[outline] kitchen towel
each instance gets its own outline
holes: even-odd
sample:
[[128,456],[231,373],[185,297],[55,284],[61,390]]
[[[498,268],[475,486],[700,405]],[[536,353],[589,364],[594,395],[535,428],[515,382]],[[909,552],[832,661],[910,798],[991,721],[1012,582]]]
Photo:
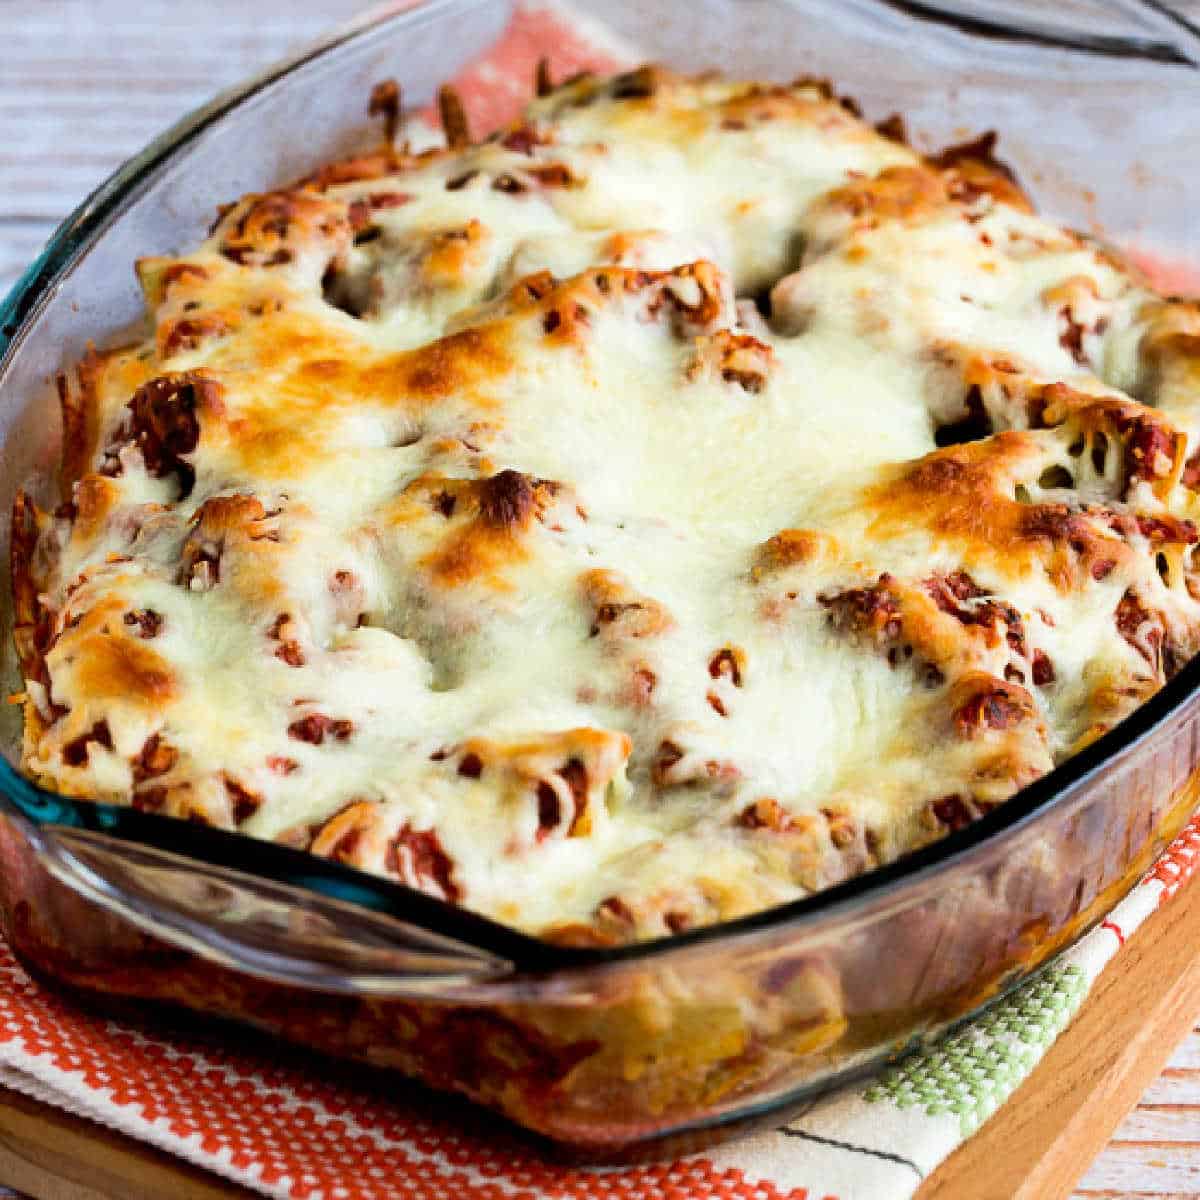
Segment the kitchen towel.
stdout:
[[270,1196],[295,1200],[907,1200],[927,1175],[1011,1095],[1079,1009],[1096,977],[1151,911],[1169,900],[1195,869],[1200,849],[1200,818],[1195,818],[1112,915],[1054,964],[962,1029],[888,1067],[874,1079],[821,1098],[781,1127],[674,1161],[611,1170],[550,1165],[482,1113],[476,1116],[392,1077],[366,1076],[350,1064],[321,1064],[286,1046],[266,1052],[253,1034],[177,1025],[167,1016],[133,1025],[97,1015],[32,981],[0,942],[0,1083],[161,1148]]

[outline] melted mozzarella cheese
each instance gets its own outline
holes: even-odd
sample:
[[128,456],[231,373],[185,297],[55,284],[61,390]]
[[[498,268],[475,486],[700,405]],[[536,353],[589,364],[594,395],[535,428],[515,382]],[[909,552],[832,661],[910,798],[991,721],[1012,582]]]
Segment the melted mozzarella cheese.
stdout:
[[[1153,400],[1143,348],[1159,301],[1103,253],[1024,210],[999,177],[933,163],[875,133],[812,84],[784,89],[638,73],[631,83],[582,81],[533,104],[525,120],[484,145],[397,162],[395,173],[244,200],[193,256],[144,265],[156,327],[145,345],[89,365],[77,404],[90,406],[73,511],[42,519],[27,569],[54,637],[42,661],[30,656],[26,767],[51,786],[243,829],[376,870],[529,930],[609,941],[666,933],[780,903],[892,858],[997,804],[1121,716],[1194,647],[1192,492],[1179,481],[1185,443],[1126,393]],[[1172,365],[1171,417],[1187,427],[1188,397]]]

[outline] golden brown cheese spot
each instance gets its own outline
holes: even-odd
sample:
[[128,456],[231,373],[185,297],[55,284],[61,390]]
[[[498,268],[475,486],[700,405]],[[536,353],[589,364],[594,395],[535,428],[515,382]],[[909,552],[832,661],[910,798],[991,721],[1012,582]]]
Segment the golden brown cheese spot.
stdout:
[[373,395],[415,397],[428,401],[443,398],[453,393],[476,388],[511,368],[512,363],[503,330],[491,328],[472,328],[452,334],[402,356],[394,365],[386,364],[367,371],[364,376],[365,391]]
[[240,266],[268,267],[290,264],[301,254],[316,248],[328,259],[348,248],[351,233],[344,205],[298,190],[274,192],[246,198],[225,215],[217,231],[220,236],[220,254]]
[[1123,494],[1139,481],[1147,481],[1160,500],[1166,498],[1184,470],[1186,439],[1164,416],[1154,410],[1128,400],[1097,397],[1078,392],[1061,382],[1044,386],[1033,408],[1033,424],[1049,427],[1065,424],[1088,435],[1089,444],[1096,444],[1098,433],[1110,438],[1123,448]]
[[377,150],[328,163],[300,181],[298,186],[320,192],[332,187],[349,183],[367,182],[399,174],[406,170],[429,164],[448,156],[448,152],[440,148],[435,148],[416,154],[411,154],[390,146],[381,146]]
[[736,825],[748,830],[766,829],[776,833],[786,832],[792,825],[791,816],[778,800],[771,797],[764,797],[754,801],[741,811],[736,818]]
[[98,353],[90,344],[76,369],[75,387],[63,373],[56,379],[63,425],[63,439],[60,484],[65,494],[72,483],[90,469],[100,448],[101,431],[112,406],[112,397],[119,396],[121,404],[146,383],[154,371],[153,363],[125,346]]
[[967,564],[990,564],[1003,571],[1027,571],[1039,564],[1057,588],[1067,593],[1093,578],[1103,578],[1117,563],[1129,561],[1131,552],[1123,542],[1085,512],[1056,503],[1022,503],[1013,497],[1023,468],[1037,461],[1039,447],[1031,434],[1011,430],[984,441],[946,448],[901,469],[893,479],[868,487],[864,498],[871,517],[868,528],[872,537],[889,538],[919,525],[960,549]]
[[370,862],[374,851],[383,849],[383,830],[378,806],[364,800],[348,805],[319,827],[309,847],[312,853],[353,865],[365,865]]
[[[577,341],[590,322],[590,313],[600,308],[611,308],[630,301],[640,304],[647,320],[665,319],[674,333],[686,337],[718,332],[712,327],[731,315],[722,272],[711,261],[700,259],[671,269],[654,271],[618,266],[590,268],[562,282],[545,270],[520,279],[489,311],[491,316],[528,316],[540,312],[543,332],[560,342]],[[727,349],[750,351],[756,339],[750,338],[739,345],[731,340]],[[760,365],[765,365],[770,353],[766,346],[759,342],[756,357]]]
[[168,662],[142,639],[129,634],[123,620],[124,608],[118,597],[105,600],[84,614],[76,624],[65,629],[48,656],[53,676],[59,664],[70,665],[74,689],[82,696],[120,696],[121,703],[152,712],[174,699],[179,692],[179,684]]
[[509,340],[503,327],[485,326],[463,330],[411,351],[377,357],[340,335],[310,333],[306,322],[287,314],[258,322],[248,341],[259,370],[268,377],[278,370],[286,372],[280,380],[243,394],[224,422],[222,431],[251,475],[261,479],[302,478],[314,463],[323,462],[348,413],[377,411],[382,415],[406,410],[415,417],[440,401],[453,397],[460,403],[485,411],[495,406],[489,395],[489,384],[501,380],[514,366]]
[[930,159],[931,163],[947,172],[949,193],[957,199],[971,200],[981,193],[986,193],[999,202],[1025,212],[1033,212],[1032,204],[1022,189],[1010,166],[995,156],[994,150],[998,139],[995,131],[988,131],[973,140],[948,147]]
[[[1028,213],[1033,208],[1005,166],[990,156],[991,139],[986,135],[976,142],[947,150],[924,165],[889,166],[874,176],[854,180],[821,196],[814,211],[842,212],[852,220],[855,232],[872,230],[885,223],[897,222],[917,226],[931,222],[943,209],[974,210],[981,196]],[[847,255],[862,257],[867,249],[854,241],[846,248]]]
[[749,334],[738,334],[726,329],[696,338],[696,357],[688,369],[688,378],[696,378],[707,372],[726,382],[736,384],[748,393],[755,394],[763,391],[778,362],[772,348]]
[[431,239],[423,259],[422,274],[428,286],[453,285],[467,277],[469,273],[483,262],[490,235],[488,229],[477,219],[472,219],[462,227],[438,232]]
[[98,538],[106,526],[110,517],[121,501],[121,488],[112,480],[104,476],[91,474],[78,480],[71,492],[74,509],[74,523],[71,534],[72,540],[81,547]]
[[1023,687],[981,672],[971,672],[955,682],[951,690],[952,723],[958,737],[973,738],[986,735],[989,731],[1002,733],[1036,717],[1036,707],[1031,696]]
[[181,290],[191,294],[198,290],[196,285],[209,280],[208,268],[196,263],[158,256],[146,256],[135,261],[135,269],[148,307],[152,310],[159,308],[167,298],[169,293]]
[[261,501],[252,495],[211,496],[196,512],[182,550],[180,576],[181,582],[195,590],[206,590],[221,581],[221,561],[227,547],[245,548],[248,543],[270,540],[275,536],[273,529],[264,523],[268,515]]
[[623,772],[633,746],[629,736],[620,732],[585,727],[542,735],[534,740],[503,742],[485,738],[471,738],[447,756],[458,761],[454,771],[459,777],[480,780],[503,791],[510,790],[524,796],[536,817],[534,837],[535,844],[555,834],[568,837],[585,837],[591,835],[611,784]]
[[499,590],[510,590],[511,586],[499,575],[503,569],[525,561],[528,552],[507,532],[473,522],[471,526],[447,539],[447,544],[433,555],[426,559],[424,564],[439,585],[448,588],[460,587],[476,579],[485,578]]
[[674,623],[670,613],[663,604],[652,598],[638,593],[620,573],[606,569],[596,569],[584,573],[580,580],[585,600],[591,612],[590,636],[604,635],[607,639],[652,638],[670,630]]
[[845,212],[856,220],[860,228],[869,229],[884,221],[925,222],[938,210],[950,202],[945,180],[935,171],[919,166],[897,166],[887,168],[873,177],[853,181],[826,194],[820,201],[821,207]]
[[832,90],[827,81],[810,81],[801,79],[789,86],[753,86],[717,105],[714,114],[718,119],[723,130],[740,131],[777,121],[815,122],[836,112],[836,106],[829,104],[833,97]]
[[920,583],[905,582],[885,572],[870,586],[824,591],[816,599],[827,610],[830,626],[885,655],[890,667],[911,667],[923,688],[938,689],[950,678],[955,678],[987,648],[995,649],[1005,641],[1023,671],[1028,654],[1022,618],[1011,605],[988,597],[978,588],[966,594],[962,583],[970,578],[961,573],[950,576],[934,576]]
[[266,515],[262,502],[253,496],[245,494],[235,494],[210,497],[198,510],[193,520],[195,528],[194,536],[202,541],[222,540],[233,530],[245,529],[254,522],[262,520]]
[[159,357],[165,359],[177,354],[196,350],[235,331],[238,321],[236,314],[211,311],[190,316],[166,319],[159,324],[157,335]]
[[384,517],[386,523],[401,525],[438,518],[435,530],[436,548],[421,560],[433,581],[441,587],[456,588],[478,579],[499,590],[511,590],[513,584],[505,578],[506,569],[528,560],[536,527],[558,524],[548,516],[560,499],[560,485],[509,469],[479,480],[455,479],[431,472],[412,481]]
[[836,559],[840,554],[840,546],[833,536],[822,531],[799,529],[785,529],[770,538],[758,548],[755,562],[751,572],[752,578],[757,582],[774,573],[793,566],[814,564],[819,561]]

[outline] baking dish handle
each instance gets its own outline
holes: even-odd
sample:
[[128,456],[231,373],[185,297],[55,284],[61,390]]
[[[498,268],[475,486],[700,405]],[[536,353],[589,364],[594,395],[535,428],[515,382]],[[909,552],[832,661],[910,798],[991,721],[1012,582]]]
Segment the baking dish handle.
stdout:
[[151,847],[116,841],[87,829],[46,830],[39,860],[61,883],[161,940],[226,967],[276,983],[322,991],[393,996],[462,998],[485,982],[512,973],[509,962],[397,918],[316,893],[188,859]]
[[533,940],[416,891],[286,847],[120,807],[73,800],[37,789],[0,759],[0,812],[41,866],[67,888],[159,940],[223,966],[276,983],[326,992],[466,1000],[476,993],[494,999],[499,981],[512,978],[517,968],[503,943],[519,950]]

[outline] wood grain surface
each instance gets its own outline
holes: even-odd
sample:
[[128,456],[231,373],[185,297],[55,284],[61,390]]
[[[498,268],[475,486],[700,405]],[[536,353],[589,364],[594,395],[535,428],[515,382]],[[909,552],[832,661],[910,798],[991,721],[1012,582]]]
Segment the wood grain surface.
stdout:
[[247,1200],[258,1195],[153,1148],[5,1089],[0,1089],[0,1179],[32,1200]]
[[[1171,902],[1153,914],[1100,976],[1080,1013],[1006,1105],[929,1178],[916,1200],[1063,1200],[1074,1192],[1074,1197],[1196,1196],[1200,1190],[1200,1073],[1171,1053],[1185,1035],[1184,1049],[1194,1056],[1200,1044],[1195,1028],[1200,1008],[1200,881],[1194,880]],[[1166,1060],[1179,1097],[1166,1111],[1152,1099]],[[1120,1120],[1142,1096],[1142,1102],[1124,1122]]]
[[[0,0],[4,48],[0,77],[0,293],[9,288],[61,219],[117,165],[180,115],[225,87],[349,18],[365,0],[291,0],[277,5],[215,0],[194,4],[160,0]],[[921,1200],[990,1200],[1017,1194],[1025,1200],[1053,1200],[1066,1194],[1088,1157],[1101,1151],[1078,1184],[1075,1196],[1200,1200],[1200,1029],[1193,1028],[1160,1074],[1151,1078],[1167,1052],[1200,1011],[1200,976],[1189,957],[1200,945],[1200,890],[1157,916],[1100,984],[1108,1002],[1090,1001],[1083,1015],[1007,1107],[928,1184]],[[55,1177],[49,1165],[94,1128],[22,1100],[0,1101],[0,1182],[50,1200],[231,1195],[229,1189],[112,1134],[88,1143],[97,1169],[83,1178]],[[1047,1190],[987,1193],[953,1189],[967,1163],[1022,1162],[1021,1154],[1040,1144],[1045,1149],[1036,1183]],[[139,1191],[122,1175],[124,1156],[139,1163]],[[1147,1082],[1141,1101],[1102,1148],[1102,1142]],[[1051,1142],[1070,1141],[1073,1157],[1055,1156]],[[1200,20],[1200,0],[1175,4]],[[1079,1075],[1088,1068],[1101,1074],[1091,1083]],[[1143,974],[1126,970],[1136,954]]]

